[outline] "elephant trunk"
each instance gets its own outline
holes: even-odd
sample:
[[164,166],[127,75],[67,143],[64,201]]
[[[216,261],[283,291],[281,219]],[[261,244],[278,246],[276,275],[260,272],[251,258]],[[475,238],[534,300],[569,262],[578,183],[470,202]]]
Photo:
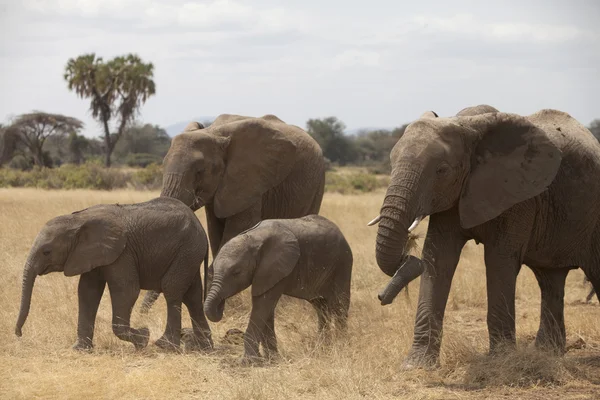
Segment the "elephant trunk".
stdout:
[[408,238],[409,228],[414,230],[415,224],[423,215],[419,206],[422,201],[419,188],[420,172],[412,168],[397,168],[394,172],[381,209],[378,231],[376,241],[376,258],[379,268],[390,277],[395,274],[406,255],[406,246]]
[[400,291],[405,287],[413,280],[420,276],[424,272],[424,267],[421,260],[413,256],[408,256],[406,261],[396,272],[388,284],[378,296],[382,306],[383,305],[391,304]]
[[196,198],[194,188],[185,184],[185,174],[181,173],[165,172],[163,176],[163,185],[160,197],[168,197],[175,198],[181,201],[189,207],[195,210],[199,208]]
[[225,300],[221,293],[221,280],[219,277],[215,277],[212,281],[206,300],[204,304],[204,311],[208,319],[213,322],[219,322],[222,318],[225,304]]
[[29,259],[24,269],[22,281],[22,292],[20,309],[18,319],[16,324],[15,333],[18,337],[22,337],[22,328],[27,318],[30,308],[32,294],[34,283],[37,275]]

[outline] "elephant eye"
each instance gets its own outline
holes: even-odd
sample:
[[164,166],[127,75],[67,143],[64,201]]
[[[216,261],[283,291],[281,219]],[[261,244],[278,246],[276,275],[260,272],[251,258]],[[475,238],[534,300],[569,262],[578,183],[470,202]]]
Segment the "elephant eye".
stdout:
[[48,256],[51,252],[51,250],[49,249],[44,249],[42,252],[44,256]]
[[437,167],[436,174],[440,175],[444,174],[448,172],[450,168],[449,167],[447,164],[442,164]]

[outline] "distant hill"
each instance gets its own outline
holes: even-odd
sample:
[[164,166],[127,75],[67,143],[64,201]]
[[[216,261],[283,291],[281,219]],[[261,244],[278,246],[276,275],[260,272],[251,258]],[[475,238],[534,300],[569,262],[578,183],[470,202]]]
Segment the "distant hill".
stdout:
[[202,117],[191,118],[187,120],[178,122],[171,125],[169,125],[164,128],[168,134],[168,135],[172,137],[177,135],[181,133],[187,124],[193,121],[201,122],[210,121],[214,120],[216,118],[212,116],[204,116]]

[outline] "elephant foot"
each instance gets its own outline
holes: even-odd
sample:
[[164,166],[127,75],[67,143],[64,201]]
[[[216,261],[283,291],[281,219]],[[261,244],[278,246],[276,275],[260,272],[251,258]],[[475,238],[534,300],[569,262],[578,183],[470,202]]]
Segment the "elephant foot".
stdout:
[[564,341],[550,338],[551,337],[540,337],[536,337],[535,346],[538,349],[545,352],[549,352],[554,354],[558,356],[563,356],[566,352],[565,344]]
[[239,359],[239,364],[244,367],[255,366],[259,366],[263,365],[265,360],[261,357],[257,356],[251,356],[245,355]]
[[429,353],[425,351],[417,350],[412,350],[403,361],[400,367],[402,371],[408,371],[418,369],[432,370],[440,367],[439,355]]
[[73,350],[84,352],[91,352],[93,348],[93,344],[90,342],[91,341],[78,339],[77,341],[72,347]]
[[155,343],[155,345],[165,351],[171,352],[175,352],[179,351],[179,344],[174,343],[170,341],[163,336],[163,337],[159,338]]
[[140,350],[146,347],[147,347],[149,340],[150,333],[148,328],[144,326],[144,328],[137,329],[135,334],[134,334],[132,338],[132,342],[134,345],[136,350]]
[[189,351],[193,352],[197,351],[204,352],[209,352],[214,350],[214,345],[212,340],[212,336],[210,330],[206,331],[195,332],[192,328],[182,328],[181,333],[181,340],[184,344],[185,351]]

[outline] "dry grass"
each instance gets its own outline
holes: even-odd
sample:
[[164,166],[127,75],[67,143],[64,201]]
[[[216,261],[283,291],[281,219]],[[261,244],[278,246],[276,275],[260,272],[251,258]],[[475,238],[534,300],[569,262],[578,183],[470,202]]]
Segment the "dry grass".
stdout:
[[[484,356],[487,346],[485,281],[482,263],[482,247],[470,243],[465,249],[453,286],[446,317],[441,370],[400,372],[400,363],[412,340],[412,329],[418,293],[418,280],[412,283],[409,298],[401,294],[390,306],[381,307],[375,297],[388,280],[377,268],[374,258],[375,229],[365,226],[379,210],[382,192],[360,195],[327,194],[321,213],[339,224],[352,246],[355,258],[348,340],[327,347],[321,344],[316,334],[315,312],[303,302],[283,298],[277,310],[276,325],[283,360],[265,367],[245,368],[235,363],[243,350],[241,346],[223,342],[223,335],[230,328],[246,329],[249,307],[248,294],[244,293],[227,304],[224,321],[211,325],[218,350],[210,355],[162,353],[154,345],[136,354],[132,345],[118,340],[111,332],[110,298],[106,292],[98,314],[94,352],[80,355],[69,348],[75,340],[77,311],[76,280],[55,273],[37,280],[30,314],[21,339],[13,334],[19,305],[21,271],[28,249],[41,226],[51,217],[102,202],[139,202],[158,194],[149,192],[46,191],[31,189],[0,189],[0,252],[2,263],[0,302],[0,397],[5,398],[92,398],[149,399],[158,398],[259,399],[312,398],[319,399],[390,398],[441,399],[520,398],[536,399],[598,398],[600,392],[600,306],[581,304],[586,294],[580,271],[571,272],[567,282],[566,311],[568,343],[582,338],[588,347],[572,350],[562,359],[530,349],[539,321],[539,290],[532,273],[525,267],[518,279],[517,306],[517,330],[520,350],[495,358]],[[149,325],[152,340],[156,340],[164,329],[165,307],[163,297],[145,318],[135,312],[133,326]],[[421,233],[427,228],[424,222],[419,229]],[[183,326],[190,325],[187,315]],[[204,224],[203,211],[199,215]]]

